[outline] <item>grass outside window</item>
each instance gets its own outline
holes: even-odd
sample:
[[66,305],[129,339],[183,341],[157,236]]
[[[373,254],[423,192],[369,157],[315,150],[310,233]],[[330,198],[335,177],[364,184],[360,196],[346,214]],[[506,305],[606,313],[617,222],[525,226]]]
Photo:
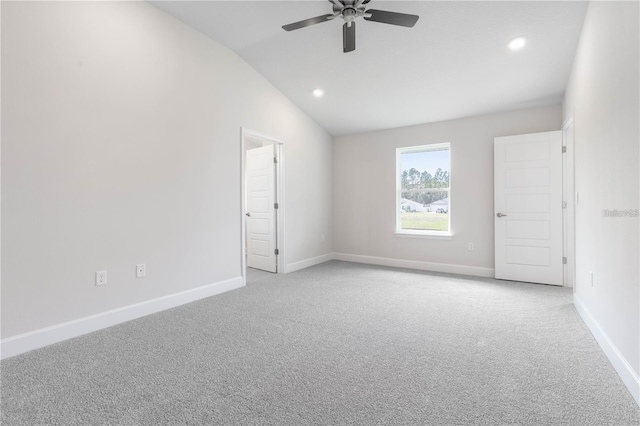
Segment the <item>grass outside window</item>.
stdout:
[[401,212],[401,229],[405,230],[448,231],[448,224],[449,222],[448,213],[417,212]]

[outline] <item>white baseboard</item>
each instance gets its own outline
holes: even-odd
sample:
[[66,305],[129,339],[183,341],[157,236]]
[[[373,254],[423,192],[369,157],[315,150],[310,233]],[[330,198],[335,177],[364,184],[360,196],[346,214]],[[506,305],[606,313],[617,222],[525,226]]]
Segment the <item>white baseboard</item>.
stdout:
[[573,302],[578,312],[614,368],[619,375],[638,405],[640,406],[640,377],[636,374],[631,366],[617,348],[592,315],[578,296],[574,293]]
[[466,275],[495,278],[494,268],[478,267],[463,265],[438,263],[419,261],[387,258],[368,256],[340,253],[333,253],[333,259],[351,262],[370,264],[413,269]]
[[323,255],[303,260],[303,261],[296,262],[286,265],[286,273],[289,273],[329,261],[333,259],[333,253],[329,253],[324,255]]
[[0,358],[4,359],[39,348],[135,319],[228,291],[244,286],[243,277],[236,277],[231,279],[142,302],[56,325],[0,340]]

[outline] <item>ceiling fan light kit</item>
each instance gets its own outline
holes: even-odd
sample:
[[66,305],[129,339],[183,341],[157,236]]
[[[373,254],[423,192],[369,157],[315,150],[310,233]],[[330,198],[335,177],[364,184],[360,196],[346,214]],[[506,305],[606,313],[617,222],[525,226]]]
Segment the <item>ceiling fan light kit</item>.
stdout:
[[323,22],[327,22],[339,17],[344,20],[343,29],[343,52],[347,53],[355,50],[355,31],[356,25],[355,20],[360,17],[367,21],[382,23],[406,27],[413,27],[419,18],[417,15],[413,15],[374,9],[370,9],[366,10],[366,5],[372,0],[328,0],[333,6],[333,14],[328,14],[308,19],[282,26],[285,31],[290,31],[302,28]]

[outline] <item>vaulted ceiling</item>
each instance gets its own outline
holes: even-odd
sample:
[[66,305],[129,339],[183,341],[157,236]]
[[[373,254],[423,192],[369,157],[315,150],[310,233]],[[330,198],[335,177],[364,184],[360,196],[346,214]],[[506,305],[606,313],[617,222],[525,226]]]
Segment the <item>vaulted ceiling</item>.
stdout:
[[[357,19],[356,51],[342,53],[342,20],[338,19],[290,32],[284,31],[280,26],[331,12],[331,2],[324,1],[158,1],[153,4],[234,51],[330,133],[335,136],[444,120],[561,102],[569,75],[587,6],[587,2],[557,1],[475,1],[372,1],[367,7],[419,15],[420,19],[412,29]],[[507,46],[512,37],[526,35],[527,45],[519,51],[511,51]],[[324,89],[325,95],[318,99],[311,92],[316,88]]]

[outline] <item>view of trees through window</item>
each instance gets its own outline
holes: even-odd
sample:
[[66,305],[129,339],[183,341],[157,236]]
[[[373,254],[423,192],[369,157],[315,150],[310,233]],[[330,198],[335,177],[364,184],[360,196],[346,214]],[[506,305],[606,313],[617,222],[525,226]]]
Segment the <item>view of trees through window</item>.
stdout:
[[399,187],[398,208],[400,213],[399,230],[449,231],[449,198],[450,176],[450,152],[449,143],[408,148],[402,148],[397,150],[399,170]]

